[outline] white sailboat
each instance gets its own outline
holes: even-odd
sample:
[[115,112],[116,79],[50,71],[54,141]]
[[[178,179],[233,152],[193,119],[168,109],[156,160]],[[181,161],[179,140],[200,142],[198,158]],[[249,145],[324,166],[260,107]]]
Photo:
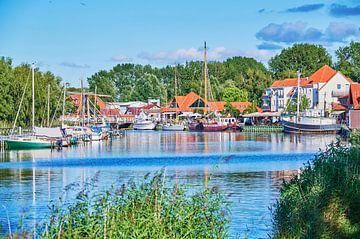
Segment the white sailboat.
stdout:
[[154,130],[156,126],[156,124],[150,119],[148,117],[144,112],[141,112],[138,117],[135,121],[133,127],[136,130]]
[[[35,85],[35,65],[33,62],[32,67],[32,134],[28,136],[24,136],[20,135],[16,136],[11,135],[9,138],[5,140],[8,149],[29,149],[44,148],[48,148],[52,147],[55,143],[52,138],[47,137],[49,136],[41,135],[37,135],[36,133],[35,120],[35,91],[34,93]],[[13,130],[15,129],[17,119],[21,106],[23,98],[24,97],[22,97],[17,115],[14,123]],[[59,127],[59,133],[61,132]]]

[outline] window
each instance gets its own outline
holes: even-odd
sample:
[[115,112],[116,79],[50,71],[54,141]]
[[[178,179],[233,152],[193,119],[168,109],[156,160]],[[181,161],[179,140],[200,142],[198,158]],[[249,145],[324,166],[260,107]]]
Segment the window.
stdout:
[[196,100],[190,107],[190,108],[205,107],[205,103],[200,99]]
[[341,88],[341,84],[337,84],[337,89],[340,90]]

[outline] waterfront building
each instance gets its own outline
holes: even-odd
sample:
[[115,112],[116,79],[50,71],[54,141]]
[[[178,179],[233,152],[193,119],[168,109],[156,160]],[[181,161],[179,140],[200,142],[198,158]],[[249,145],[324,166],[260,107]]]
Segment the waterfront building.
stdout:
[[348,118],[348,125],[350,129],[359,129],[360,127],[360,84],[353,84],[350,86],[350,90],[348,100],[349,105]]
[[[350,86],[353,83],[352,80],[344,76],[341,72],[337,71],[326,65],[325,65],[312,74],[308,77],[300,78],[299,86],[299,92],[301,96],[306,96],[309,102],[309,107],[306,113],[310,116],[324,116],[339,107],[339,103],[341,102],[341,98],[347,96],[349,92]],[[298,91],[297,93],[298,79],[296,78],[290,78],[292,79],[277,80],[268,88],[266,90],[262,98],[263,101],[262,106],[263,111],[280,112],[288,112],[288,108],[291,103],[296,103]]]
[[[188,115],[199,112],[206,112],[211,111],[217,114],[221,111],[223,111],[227,102],[223,101],[214,102],[207,101],[197,94],[193,92],[191,92],[184,96],[176,96],[169,102],[163,107],[160,110],[162,114],[163,118],[171,118],[175,117],[180,114]],[[230,102],[231,105],[242,113],[247,109],[252,106],[252,102]],[[256,106],[255,111],[260,111],[262,110]]]

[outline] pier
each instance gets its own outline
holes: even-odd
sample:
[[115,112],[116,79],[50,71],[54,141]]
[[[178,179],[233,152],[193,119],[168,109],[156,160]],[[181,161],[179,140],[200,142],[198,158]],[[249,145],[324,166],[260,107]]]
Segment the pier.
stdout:
[[243,132],[283,132],[284,129],[283,126],[272,126],[262,125],[258,125],[256,126],[244,126],[243,128]]

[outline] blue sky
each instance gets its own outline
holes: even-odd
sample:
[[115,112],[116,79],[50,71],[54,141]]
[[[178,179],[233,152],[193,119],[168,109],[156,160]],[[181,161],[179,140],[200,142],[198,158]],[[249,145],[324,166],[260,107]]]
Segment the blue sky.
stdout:
[[254,57],[264,63],[283,48],[299,42],[309,42],[323,45],[332,53],[340,46],[347,45],[351,40],[360,41],[360,0],[317,1],[295,0],[253,0],[249,1],[231,0],[183,0],[179,1],[167,0],[9,0],[0,0],[0,56],[12,57],[14,65],[36,61],[42,71],[50,70],[75,86],[79,86],[81,77],[87,77],[102,69],[109,69],[119,63],[129,62],[159,66],[193,60],[201,59],[201,49],[204,39],[208,42],[210,60],[221,60],[237,55]]

